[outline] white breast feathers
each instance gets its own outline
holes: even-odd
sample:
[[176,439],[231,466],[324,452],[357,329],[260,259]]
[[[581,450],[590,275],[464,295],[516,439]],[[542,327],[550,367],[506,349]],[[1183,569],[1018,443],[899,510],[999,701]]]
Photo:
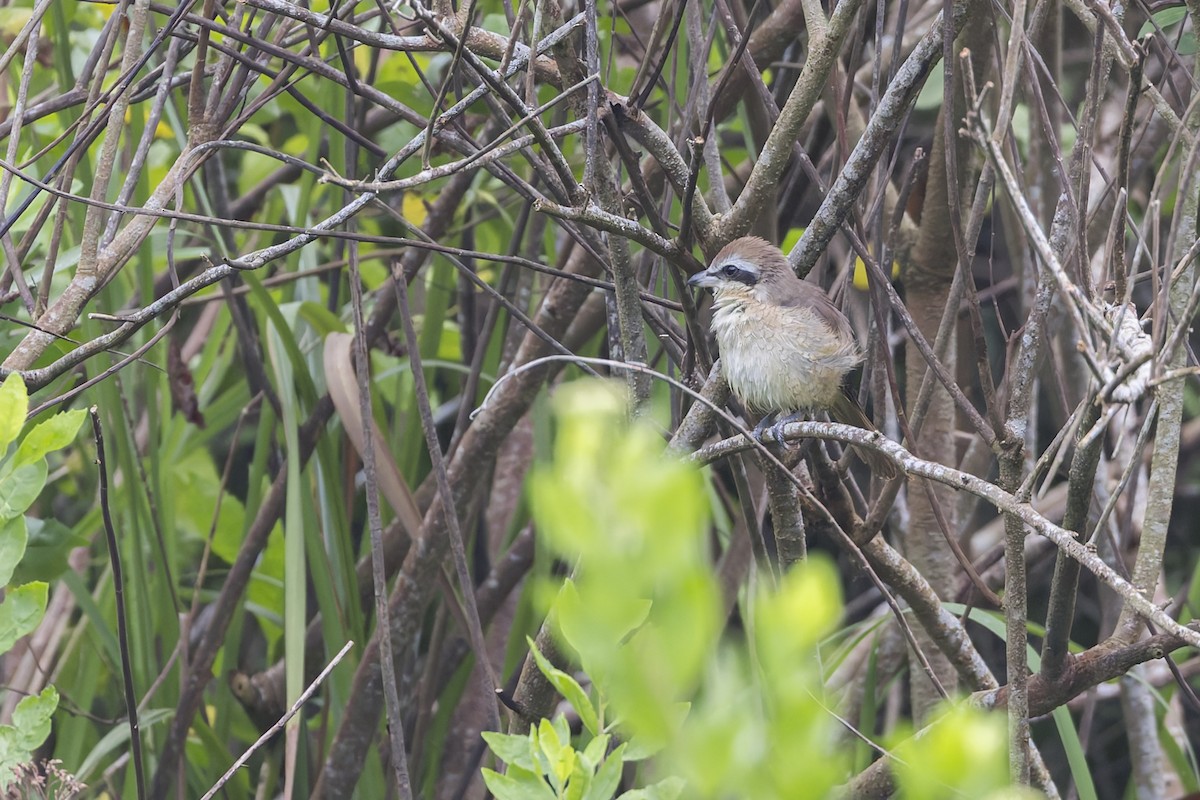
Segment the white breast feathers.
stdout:
[[808,411],[828,408],[839,395],[844,375],[863,359],[856,344],[839,339],[822,319],[808,308],[772,306],[722,292],[714,306],[712,329],[717,339],[724,374],[732,390],[742,402],[760,413]]

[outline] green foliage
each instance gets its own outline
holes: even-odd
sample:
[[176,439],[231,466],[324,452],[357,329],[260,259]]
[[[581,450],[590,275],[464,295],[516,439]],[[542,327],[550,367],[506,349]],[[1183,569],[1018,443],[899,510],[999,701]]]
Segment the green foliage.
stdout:
[[1192,55],[1199,50],[1195,33],[1190,29],[1180,31],[1188,14],[1188,9],[1182,6],[1162,9],[1156,12],[1144,22],[1138,33],[1139,39],[1154,33],[1161,29],[1168,40],[1174,41],[1178,37],[1178,42],[1174,49],[1179,56]]
[[[17,640],[33,631],[44,616],[49,584],[36,580],[9,586],[26,553],[29,526],[42,527],[37,520],[27,521],[24,515],[44,488],[48,473],[46,455],[71,443],[83,420],[86,412],[79,410],[55,415],[35,426],[22,437],[21,432],[28,409],[28,398],[24,382],[19,375],[12,375],[0,385],[0,586],[5,592],[0,608],[0,655],[10,649]],[[57,706],[59,693],[52,687],[46,687],[40,694],[23,698],[14,711],[12,725],[0,725],[0,789],[6,787],[16,767],[30,758],[32,753],[49,735],[51,718]]]
[[841,594],[834,568],[824,560],[814,559],[787,573],[776,590],[763,589],[753,598],[749,615],[749,642],[730,641],[712,656],[703,689],[677,739],[666,754],[702,797],[822,798],[846,778],[849,752],[837,748],[837,722],[823,701],[818,647],[841,617]]
[[[661,749],[655,767],[678,777],[627,797],[657,797],[686,785],[688,797],[820,798],[845,777],[846,762],[833,746],[835,721],[822,704],[817,647],[841,616],[841,596],[833,567],[819,560],[791,572],[777,589],[753,594],[748,610],[749,640],[717,638],[724,614],[707,547],[708,510],[704,482],[699,470],[663,455],[661,438],[647,425],[627,422],[619,394],[600,384],[582,383],[560,390],[555,402],[559,428],[552,461],[532,476],[533,509],[541,530],[556,553],[578,564],[574,577],[563,584],[552,609],[555,628],[593,681],[598,698],[594,710],[576,681],[535,654],[542,672],[575,707],[592,739],[610,707],[616,719],[603,730],[616,730],[627,743],[613,753],[646,755]],[[509,740],[506,752],[493,748],[508,764],[539,777],[548,773],[530,769],[529,758],[514,760],[516,744]],[[532,753],[535,734],[521,747]]]
[[[582,751],[572,747],[570,732],[564,717],[560,715],[552,722],[544,718],[524,736],[485,732],[483,736],[491,749],[509,767],[503,775],[487,768],[482,771],[485,783],[498,800],[555,800],[560,797],[575,800],[612,800],[618,788],[624,763],[630,759],[627,746],[622,744],[608,752],[612,737],[607,733],[594,737]],[[638,798],[660,798],[668,800],[679,796],[683,786],[678,778],[669,778],[645,789],[633,790],[620,795],[621,800],[634,800]]]
[[[24,555],[16,565],[11,579],[14,584],[23,584],[32,581],[49,581],[61,575],[68,567],[67,556],[73,548],[87,545],[89,541],[55,519],[25,518],[9,522],[24,522],[28,535]],[[6,554],[0,554],[0,565],[13,566]]]
[[[1077,793],[1082,800],[1091,800],[1097,796],[1085,750],[1067,707],[1061,706],[1053,710],[1051,715],[1058,733]],[[945,604],[948,611],[958,614],[966,613],[972,621],[993,633],[1001,641],[1006,641],[1007,631],[1002,614],[956,604]],[[1041,653],[1031,645],[1027,650],[1027,660],[1031,669],[1040,670]],[[1027,625],[1030,635],[1039,639],[1045,637],[1046,632],[1044,627],[1030,621]],[[1070,645],[1072,652],[1078,653],[1083,649],[1072,641]]]
[[[573,745],[564,717],[541,721],[525,736],[484,733],[492,752],[507,766],[505,774],[483,770],[488,788],[501,800],[548,798],[613,798],[618,788],[621,763],[656,756],[644,772],[671,776],[619,796],[623,798],[692,797],[823,798],[849,777],[851,752],[837,745],[839,723],[823,697],[820,648],[836,630],[843,608],[836,567],[817,557],[793,569],[775,586],[748,593],[742,610],[747,635],[719,640],[723,611],[707,545],[708,513],[704,482],[699,470],[664,455],[660,436],[647,424],[628,421],[622,393],[610,384],[580,382],[560,389],[554,401],[558,430],[551,460],[532,475],[532,506],[540,529],[553,552],[577,566],[553,598],[553,628],[592,680],[594,698],[570,674],[554,666],[528,642],[540,671],[579,714],[584,730]],[[906,797],[993,796],[1009,788],[1004,718],[953,704],[920,736],[907,738],[897,749],[897,780]]]
[[552,462],[531,475],[533,512],[550,547],[580,565],[574,580],[565,583],[554,606],[558,634],[579,656],[580,662],[630,729],[656,740],[668,736],[675,723],[674,704],[693,695],[718,634],[722,615],[719,591],[711,570],[706,537],[708,516],[703,479],[695,468],[662,456],[662,439],[646,425],[625,426],[621,395],[602,384],[584,382],[561,389],[554,401],[559,427]]
[[600,720],[598,710],[594,708],[581,685],[569,674],[554,667],[537,648],[533,640],[527,637],[527,643],[541,673],[549,680],[551,684],[577,711],[585,728],[594,737],[600,735]]
[[6,787],[12,776],[13,770],[19,765],[29,760],[32,752],[44,742],[50,733],[50,720],[58,705],[59,695],[53,686],[45,688],[40,694],[26,697],[19,703],[14,711],[11,725],[0,725],[0,788]]
[[[102,408],[113,476],[110,507],[124,559],[130,665],[151,769],[180,762],[157,757],[177,708],[188,733],[181,784],[197,797],[259,733],[222,679],[180,704],[195,643],[219,645],[211,672],[258,674],[285,664],[292,690],[348,638],[365,644],[373,633],[369,586],[355,572],[369,557],[362,464],[322,398],[320,344],[327,333],[355,328],[347,263],[358,261],[374,341],[370,352],[373,412],[407,484],[427,499],[432,482],[408,361],[386,279],[403,266],[440,435],[468,467],[452,488],[485,523],[468,547],[516,588],[517,616],[491,615],[490,634],[517,649],[547,609],[571,666],[533,654],[547,679],[577,711],[582,728],[569,738],[560,719],[492,745],[504,768],[487,779],[496,795],[609,797],[635,785],[623,798],[820,796],[879,756],[867,737],[893,721],[884,699],[906,676],[871,640],[829,637],[840,615],[839,582],[822,562],[751,589],[714,581],[715,549],[757,511],[747,497],[707,489],[701,473],[662,457],[661,434],[627,422],[623,406],[595,383],[562,391],[557,455],[535,476],[540,576],[567,565],[569,581],[519,580],[522,559],[503,560],[503,531],[525,530],[531,510],[514,499],[548,421],[508,428],[467,414],[510,369],[526,377],[519,309],[544,327],[534,332],[584,356],[604,351],[606,319],[562,294],[507,255],[579,272],[578,222],[564,223],[530,201],[562,183],[546,167],[551,148],[540,140],[473,172],[463,201],[457,179],[422,180],[378,197],[329,233],[313,226],[362,194],[328,179],[405,179],[545,126],[618,113],[619,96],[647,91],[631,121],[606,135],[629,136],[635,162],[577,133],[555,137],[569,170],[582,179],[589,156],[610,161],[620,203],[611,207],[591,182],[585,194],[632,223],[672,238],[683,218],[683,199],[634,132],[651,122],[680,144],[696,132],[695,101],[706,79],[713,106],[739,101],[704,134],[719,158],[697,159],[697,197],[713,203],[722,180],[737,195],[771,128],[754,109],[760,93],[744,82],[712,94],[736,44],[727,18],[698,38],[689,18],[670,41],[649,35],[662,8],[637,2],[600,8],[598,24],[575,27],[564,47],[598,43],[599,109],[581,114],[582,84],[569,101],[530,115],[517,104],[479,101],[388,176],[379,167],[475,84],[456,64],[449,40],[421,39],[420,52],[379,46],[375,4],[311,4],[370,35],[303,23],[303,2],[262,30],[210,29],[207,70],[226,75],[261,33],[274,41],[258,77],[206,83],[205,120],[193,119],[187,80],[205,55],[159,36],[168,13],[156,4],[140,40],[113,3],[13,0],[0,9],[9,83],[29,96],[4,137],[29,175],[60,184],[70,196],[50,195],[15,177],[11,236],[35,305],[11,300],[7,312],[28,326],[76,280],[89,302],[70,311],[78,324],[26,367],[43,368],[113,329],[114,322],[220,262],[273,246],[270,262],[171,304],[114,349],[73,365],[40,390],[45,400],[88,382],[84,401]],[[130,741],[116,680],[120,663],[111,566],[101,555],[76,572],[66,556],[101,530],[92,465],[83,457],[44,458],[76,435],[70,414],[27,427],[25,391],[12,382],[0,391],[0,626],[0,651],[41,621],[52,581],[71,592],[75,610],[41,663],[79,714],[54,717],[54,758],[110,794],[131,794]],[[1073,23],[1043,43],[1067,54],[1036,69],[1046,108],[1019,90],[1006,136],[1035,175],[1054,177],[1055,158],[1066,164],[1078,119],[1120,120],[1128,88],[1126,58],[1092,80],[1094,40]],[[428,797],[444,792],[470,666],[438,675],[454,609],[422,591],[410,595],[422,609],[396,673],[422,689],[403,713],[419,725],[409,764]],[[801,137],[823,180],[798,175],[796,159],[779,178],[780,200],[755,219],[755,231],[794,246],[857,139],[859,126],[880,108],[873,91],[843,93],[844,103],[819,103]],[[1145,85],[1134,119],[1134,170],[1125,189],[1135,226],[1168,230],[1185,158],[1156,87]],[[902,254],[918,220],[891,213],[916,146],[930,141],[943,100],[943,67],[936,65],[865,199],[886,196],[884,212],[863,216],[864,239]],[[665,373],[695,379],[683,353],[679,287],[667,277],[693,267],[681,250],[661,256],[632,241],[642,290],[669,302],[651,316],[649,362]],[[321,688],[322,697],[296,719],[317,754],[360,715],[346,712],[363,647],[357,647]],[[836,753],[821,673],[868,652],[865,700],[852,718],[867,735]],[[1139,32],[1156,36],[1146,69],[1190,70],[1197,44],[1186,9],[1159,8]],[[1095,796],[1087,764],[1116,750],[1098,730],[1085,749],[1066,707],[1052,712],[1065,753],[1049,746],[1055,776],[1070,773],[1082,800]],[[513,25],[514,3],[477,5],[471,26],[512,41],[509,59],[558,25],[540,6]],[[977,288],[1003,290],[1026,248],[1006,193],[997,191],[989,252],[997,268]],[[751,43],[767,92],[784,102],[816,42],[797,27],[792,42],[763,59],[759,35]],[[909,51],[849,36],[836,54],[845,75],[862,78],[876,58],[881,92]],[[1200,608],[1200,569],[1189,547],[1167,548],[1167,588]],[[565,96],[550,76],[561,49],[507,83],[533,105]],[[181,346],[202,422],[173,408],[167,342]],[[444,253],[425,265],[408,241],[428,234],[508,302],[470,285]],[[271,793],[278,768],[245,770],[223,790],[233,800]],[[935,789],[987,794],[1004,770],[937,776]],[[990,348],[1020,322],[1021,297],[983,313]],[[373,747],[355,790],[360,797],[385,796],[387,772]],[[1162,743],[1189,790],[1196,788],[1195,754],[1164,730]],[[899,747],[914,761],[966,756],[926,735]],[[431,586],[420,557],[444,544],[423,540],[395,585]],[[839,239],[828,248],[826,278],[851,266],[860,289],[862,268]],[[31,698],[24,732],[5,729],[2,754],[40,736]],[[236,589],[236,609],[220,620],[202,612],[221,590]],[[96,285],[81,271],[98,244],[111,268]],[[116,150],[72,132],[103,117]],[[188,216],[171,219],[132,213],[152,199],[156,216],[165,197]],[[1030,182],[1030,200],[1043,222],[1055,195]],[[130,211],[90,210],[78,199],[96,191]],[[525,416],[525,390],[491,407]],[[1096,146],[1099,163],[1116,163],[1114,134]],[[314,625],[326,650],[296,652]],[[490,46],[467,45],[494,68],[503,58]],[[267,492],[286,463],[285,502]],[[230,141],[193,150],[207,129]],[[228,568],[253,561],[248,588]],[[981,158],[973,149],[957,173],[972,176]],[[726,497],[713,535],[707,504]],[[139,355],[111,375],[114,352]],[[10,346],[36,329],[9,325]],[[12,39],[40,19],[29,46]],[[767,32],[762,14],[749,14],[747,28]],[[997,97],[1010,75],[987,74]],[[630,181],[642,166],[650,198]],[[125,56],[140,64],[125,88]],[[975,730],[953,714],[944,729]],[[1200,414],[1200,399],[1188,393],[1188,417]],[[976,64],[1003,64],[1002,47]],[[133,234],[157,218],[145,242]],[[417,43],[420,26],[399,31]]]
[[906,797],[916,798],[971,797],[983,798],[1008,785],[1005,724],[1002,717],[988,715],[960,704],[947,707],[920,735],[908,739],[897,745],[894,752],[897,775]]
[[45,610],[48,585],[43,582],[32,582],[6,591],[4,602],[0,606],[0,651],[8,651],[18,639],[32,632],[40,621]]

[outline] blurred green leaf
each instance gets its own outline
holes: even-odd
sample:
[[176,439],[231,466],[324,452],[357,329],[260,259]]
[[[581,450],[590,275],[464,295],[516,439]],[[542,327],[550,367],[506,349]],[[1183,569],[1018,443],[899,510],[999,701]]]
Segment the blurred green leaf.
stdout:
[[[583,757],[593,764],[599,764],[603,759],[608,747],[611,737],[607,734],[601,734],[601,735],[593,737],[586,747],[583,753]],[[624,751],[625,746],[623,743],[618,749]]]
[[585,670],[604,690],[622,722],[633,733],[662,739],[671,728],[670,708],[692,692],[720,624],[719,593],[709,566],[706,537],[707,509],[703,479],[695,468],[664,455],[662,440],[649,426],[627,420],[623,390],[610,382],[582,381],[561,388],[553,400],[559,423],[552,462],[530,476],[534,514],[550,545],[580,566],[574,580],[565,582],[555,604],[555,630],[578,654]]
[[920,111],[931,111],[941,108],[944,95],[943,64],[939,61],[931,70],[914,104],[914,108]]
[[[620,784],[625,758],[626,745],[622,744],[615,749],[603,762],[595,774],[582,800],[611,800]],[[600,741],[599,737],[592,742]]]
[[15,467],[15,459],[7,459],[0,467],[0,520],[12,519],[23,514],[34,502],[44,486],[48,473],[48,466],[44,460],[40,460]]
[[894,766],[902,797],[935,800],[942,798],[981,797],[1009,785],[1006,722],[1004,716],[988,713],[960,702],[949,704],[933,717],[921,733],[896,744]]
[[[78,767],[76,774],[81,781],[86,782],[93,780],[93,773],[100,769],[104,761],[110,757],[129,742],[130,732],[128,724],[114,725],[95,743]],[[174,708],[151,708],[139,712],[139,728],[144,733],[152,727],[174,717]]]
[[344,322],[336,315],[323,306],[314,302],[301,302],[298,308],[298,316],[307,322],[317,333],[322,339],[330,332],[346,332],[347,328]]
[[1186,6],[1180,6],[1163,9],[1152,14],[1150,18],[1146,20],[1138,31],[1137,38],[1141,38],[1156,31],[1155,24],[1164,30],[1184,20],[1187,16],[1188,11]]
[[0,34],[9,39],[14,38],[32,17],[32,8],[9,7],[0,8]]
[[776,592],[761,594],[755,606],[758,651],[768,680],[779,678],[794,669],[797,660],[814,651],[817,644],[833,630],[841,615],[842,603],[840,586],[836,570],[826,559],[812,559],[799,564],[783,576]]
[[668,778],[645,788],[631,790],[620,795],[619,800],[673,800],[681,795],[685,785],[680,778]]
[[0,606],[0,653],[7,652],[18,639],[33,631],[42,618],[46,606],[48,594],[48,584],[41,582],[34,582],[6,590]]
[[26,550],[27,544],[27,530],[24,516],[17,516],[6,520],[0,518],[0,588],[8,585]]
[[37,580],[50,581],[58,577],[69,567],[68,558],[74,548],[87,546],[89,540],[54,519],[17,518],[28,526],[28,539],[24,554],[13,575],[13,581],[19,584]]
[[16,440],[24,424],[28,406],[28,398],[25,383],[19,373],[11,373],[0,385],[0,457],[4,454],[11,443]]

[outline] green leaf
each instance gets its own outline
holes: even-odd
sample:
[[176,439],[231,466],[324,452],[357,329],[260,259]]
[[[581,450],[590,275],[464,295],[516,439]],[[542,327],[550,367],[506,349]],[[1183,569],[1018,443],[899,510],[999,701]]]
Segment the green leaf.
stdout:
[[556,800],[556,796],[549,786],[537,775],[518,768],[509,770],[507,774],[501,774],[485,768],[482,773],[485,784],[497,800]]
[[897,782],[906,797],[947,797],[957,795],[969,797],[984,797],[992,792],[1009,786],[1006,729],[1004,717],[959,703],[943,706],[920,736],[914,736],[898,744],[895,749]]
[[584,725],[594,737],[600,733],[600,724],[598,714],[581,685],[570,675],[556,667],[540,653],[531,637],[526,637],[530,650],[540,671],[554,687],[572,706],[579,714]]
[[943,99],[943,78],[942,65],[939,61],[930,72],[914,104],[914,108],[919,111],[931,111],[941,107]]
[[18,730],[18,742],[22,747],[32,750],[40,746],[49,735],[52,717],[58,705],[59,696],[54,686],[48,686],[39,694],[25,697],[17,705],[13,713],[13,726]]
[[606,665],[611,663],[616,652],[614,644],[629,637],[631,633],[645,624],[653,606],[650,600],[619,591],[605,592],[603,608],[588,602],[581,594],[575,582],[569,579],[564,582],[554,605],[555,618],[560,634],[572,648],[579,653],[581,664],[591,679],[599,684],[606,678]]
[[23,515],[36,499],[45,484],[48,472],[48,468],[44,460],[17,466],[13,460],[0,467],[0,520],[10,519]]
[[583,800],[592,783],[594,765],[588,763],[581,758],[577,757],[574,762],[572,773],[563,796],[564,800]]
[[29,392],[25,392],[25,379],[16,373],[11,373],[0,386],[0,456],[4,455],[25,424],[25,414],[29,414]]
[[760,598],[754,609],[758,643],[764,671],[768,679],[777,681],[792,673],[798,661],[832,630],[841,614],[841,592],[836,568],[826,560],[812,560],[799,564],[783,576],[777,591]]
[[481,735],[493,753],[507,765],[515,765],[531,771],[536,770],[534,744],[530,736],[520,736],[488,731],[484,731]]
[[33,751],[46,740],[50,732],[50,721],[58,703],[58,692],[52,687],[48,687],[39,694],[27,697],[20,701],[13,711],[13,725],[0,725],[0,791],[7,790],[14,766],[30,760]]
[[611,800],[619,786],[624,764],[624,754],[626,747],[623,743],[608,757],[597,771],[583,800]]
[[[76,777],[83,783],[91,783],[100,770],[119,755],[128,744],[130,736],[130,730],[128,724],[120,724],[114,726],[93,746],[75,772]],[[173,718],[175,708],[150,708],[139,713],[139,729],[144,735],[151,727]]]
[[0,519],[0,587],[7,586],[15,569],[25,553],[27,542],[27,534],[24,516],[18,516],[7,520]]
[[7,725],[0,725],[0,791],[6,791],[13,776],[12,772],[15,767],[29,759],[18,746],[16,742],[17,735],[15,729]]
[[34,630],[44,614],[47,600],[48,584],[41,582],[33,582],[7,591],[3,603],[0,603],[0,653],[7,652],[17,640]]
[[26,387],[20,374],[12,373],[0,386],[0,456],[6,451],[8,447],[17,437],[24,424],[28,406],[28,397]]
[[302,302],[299,307],[299,316],[311,325],[323,339],[329,332],[343,332],[347,330],[345,323],[336,315],[320,304],[313,302]]
[[572,737],[569,724],[564,714],[559,714],[550,721],[557,735],[559,741],[563,743],[564,747],[569,747]]
[[1153,14],[1151,18],[1146,20],[1143,24],[1138,33],[1137,38],[1140,38],[1150,33],[1155,32],[1155,23],[1164,30],[1184,19],[1187,14],[1187,8],[1183,6],[1172,8],[1168,8]]
[[54,415],[35,426],[23,439],[18,449],[15,462],[18,466],[36,461],[43,458],[49,453],[67,446],[73,441],[86,416],[86,412],[81,409]]
[[[584,757],[594,764],[600,763],[606,752],[611,736],[607,734],[603,734],[593,738],[586,747],[583,754]],[[619,749],[623,749],[625,745],[623,743]]]
[[575,754],[568,738],[562,738],[561,733],[551,721],[544,718],[537,725],[537,743],[547,768],[546,773],[549,777],[555,791],[561,793],[574,768]]
[[[88,539],[54,519],[43,520],[27,517],[19,517],[20,522],[28,527],[28,537],[24,554],[12,575],[12,583],[23,584],[32,581],[50,581],[62,575],[69,567],[68,558],[73,548],[88,545]],[[4,561],[0,555],[0,565]]]
[[537,725],[535,741],[539,750],[548,758],[552,760],[557,758],[559,750],[563,747],[557,731],[548,719],[542,718]]
[[[647,759],[661,752],[667,743],[661,739],[648,736],[637,735],[632,737],[622,745],[624,749],[623,758],[627,761],[638,761]],[[680,702],[673,705],[668,713],[676,722],[676,727],[681,726],[691,710],[691,702]]]
[[28,22],[32,16],[32,9],[21,7],[6,7],[0,10],[0,33],[7,38],[15,38],[20,31]]
[[1094,800],[1098,797],[1092,776],[1092,771],[1088,764],[1085,749],[1081,742],[1069,709],[1065,706],[1060,706],[1052,712],[1052,717],[1062,742],[1078,797],[1082,800]]
[[641,789],[636,789],[623,793],[618,800],[674,800],[682,793],[685,783],[681,778],[671,777]]

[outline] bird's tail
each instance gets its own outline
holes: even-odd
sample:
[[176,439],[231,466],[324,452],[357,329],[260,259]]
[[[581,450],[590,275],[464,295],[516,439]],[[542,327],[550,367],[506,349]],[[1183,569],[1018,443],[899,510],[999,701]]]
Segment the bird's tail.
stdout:
[[[829,410],[831,416],[835,421],[864,429],[871,432],[879,432],[855,400],[841,392]],[[888,480],[896,476],[896,467],[892,462],[880,453],[867,447],[853,447],[855,451],[873,472],[884,480]]]

